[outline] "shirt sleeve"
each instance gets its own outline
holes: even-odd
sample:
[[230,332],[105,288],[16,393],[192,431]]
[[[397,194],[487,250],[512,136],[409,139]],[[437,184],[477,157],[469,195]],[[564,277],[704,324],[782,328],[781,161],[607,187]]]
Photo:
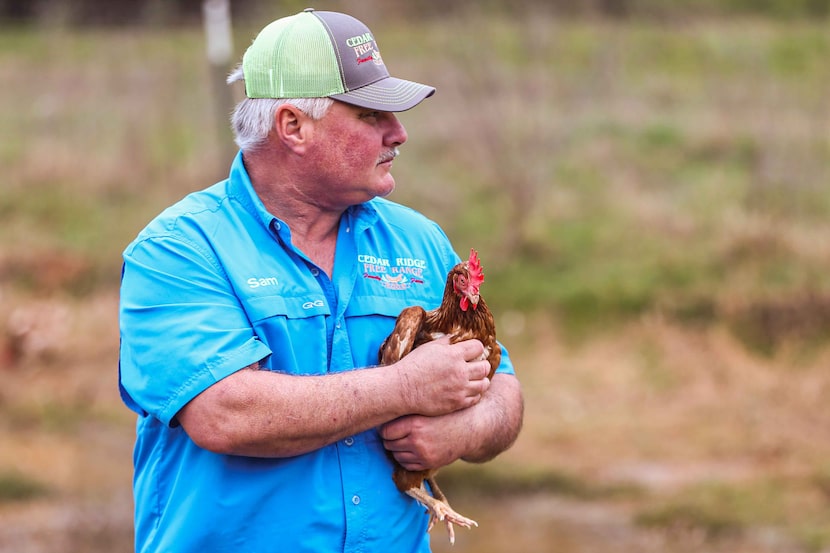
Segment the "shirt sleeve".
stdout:
[[136,242],[124,253],[120,308],[121,351],[120,356],[120,392],[127,405],[140,414],[151,414],[167,424],[175,424],[175,415],[187,402],[216,382],[240,369],[267,357],[271,352],[256,336],[223,269],[205,248],[177,237],[157,237]]
[[509,356],[507,349],[499,342],[501,349],[502,354],[500,363],[497,368],[496,373],[501,373],[515,375],[515,370],[512,361]]

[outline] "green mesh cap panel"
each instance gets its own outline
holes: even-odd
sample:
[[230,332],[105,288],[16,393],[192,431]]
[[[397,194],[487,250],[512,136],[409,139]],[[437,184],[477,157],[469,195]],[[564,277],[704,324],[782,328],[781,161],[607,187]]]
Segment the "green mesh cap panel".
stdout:
[[345,92],[338,63],[328,32],[313,13],[305,12],[275,21],[263,28],[243,57],[243,71],[245,80],[246,94],[249,98],[301,98],[324,97]]

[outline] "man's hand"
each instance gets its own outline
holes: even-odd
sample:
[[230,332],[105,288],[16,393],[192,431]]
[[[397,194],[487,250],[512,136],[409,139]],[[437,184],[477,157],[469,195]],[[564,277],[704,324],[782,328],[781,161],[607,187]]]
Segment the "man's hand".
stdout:
[[490,367],[488,362],[480,360],[484,350],[483,345],[477,340],[469,340],[452,344],[445,338],[423,344],[394,365],[400,380],[400,390],[403,400],[410,407],[409,412],[429,416],[444,415],[477,404],[490,385],[490,381],[487,377]]
[[457,433],[457,428],[448,417],[427,417],[420,415],[410,415],[395,420],[382,426],[380,434],[384,441],[384,447],[391,452],[397,461],[408,470],[415,471],[441,467],[458,459],[463,452],[465,440],[469,437],[462,432]]
[[487,394],[480,401],[470,408],[459,410],[446,415],[433,417],[418,415],[410,415],[401,417],[381,426],[380,435],[386,448],[404,468],[415,471],[442,467],[460,458],[470,462],[486,462],[509,447],[517,437],[522,424],[523,404],[520,386],[515,376],[506,374],[496,374]]

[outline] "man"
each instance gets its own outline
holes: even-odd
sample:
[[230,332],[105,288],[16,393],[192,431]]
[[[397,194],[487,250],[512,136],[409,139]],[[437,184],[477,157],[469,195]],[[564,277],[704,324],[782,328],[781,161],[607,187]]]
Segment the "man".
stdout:
[[377,350],[403,308],[416,303],[432,309],[440,302],[446,273],[459,259],[438,226],[414,211],[380,198],[393,191],[392,161],[408,136],[393,112],[409,109],[433,93],[434,88],[389,76],[371,32],[360,22],[342,13],[307,11],[268,24],[245,54],[241,69],[228,80],[244,79],[247,97],[238,105],[232,121],[240,149],[227,180],[193,194],[163,212],[125,249],[120,314],[121,333],[120,382],[123,401],[138,414],[135,454],[136,550],[140,552],[429,551],[425,509],[395,488],[387,449],[408,469],[439,467],[460,459],[479,463],[490,459],[513,443],[521,426],[522,396],[507,353],[491,382],[479,341],[427,343],[393,366],[377,367]]

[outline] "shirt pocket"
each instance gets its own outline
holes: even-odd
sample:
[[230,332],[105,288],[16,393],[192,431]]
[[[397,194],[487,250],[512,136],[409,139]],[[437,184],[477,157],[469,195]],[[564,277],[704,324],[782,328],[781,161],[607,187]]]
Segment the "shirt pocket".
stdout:
[[422,300],[380,296],[357,296],[352,298],[345,313],[346,323],[351,340],[351,347],[355,366],[372,366],[378,364],[378,350],[383,341],[392,332],[397,317],[403,309],[415,305],[420,305],[428,309],[426,302]]
[[321,296],[309,296],[292,297],[278,296],[261,296],[245,299],[245,308],[257,336],[272,351],[271,356],[264,361],[264,368],[291,374],[325,374],[327,370],[327,342],[326,319],[330,314],[329,307]]

